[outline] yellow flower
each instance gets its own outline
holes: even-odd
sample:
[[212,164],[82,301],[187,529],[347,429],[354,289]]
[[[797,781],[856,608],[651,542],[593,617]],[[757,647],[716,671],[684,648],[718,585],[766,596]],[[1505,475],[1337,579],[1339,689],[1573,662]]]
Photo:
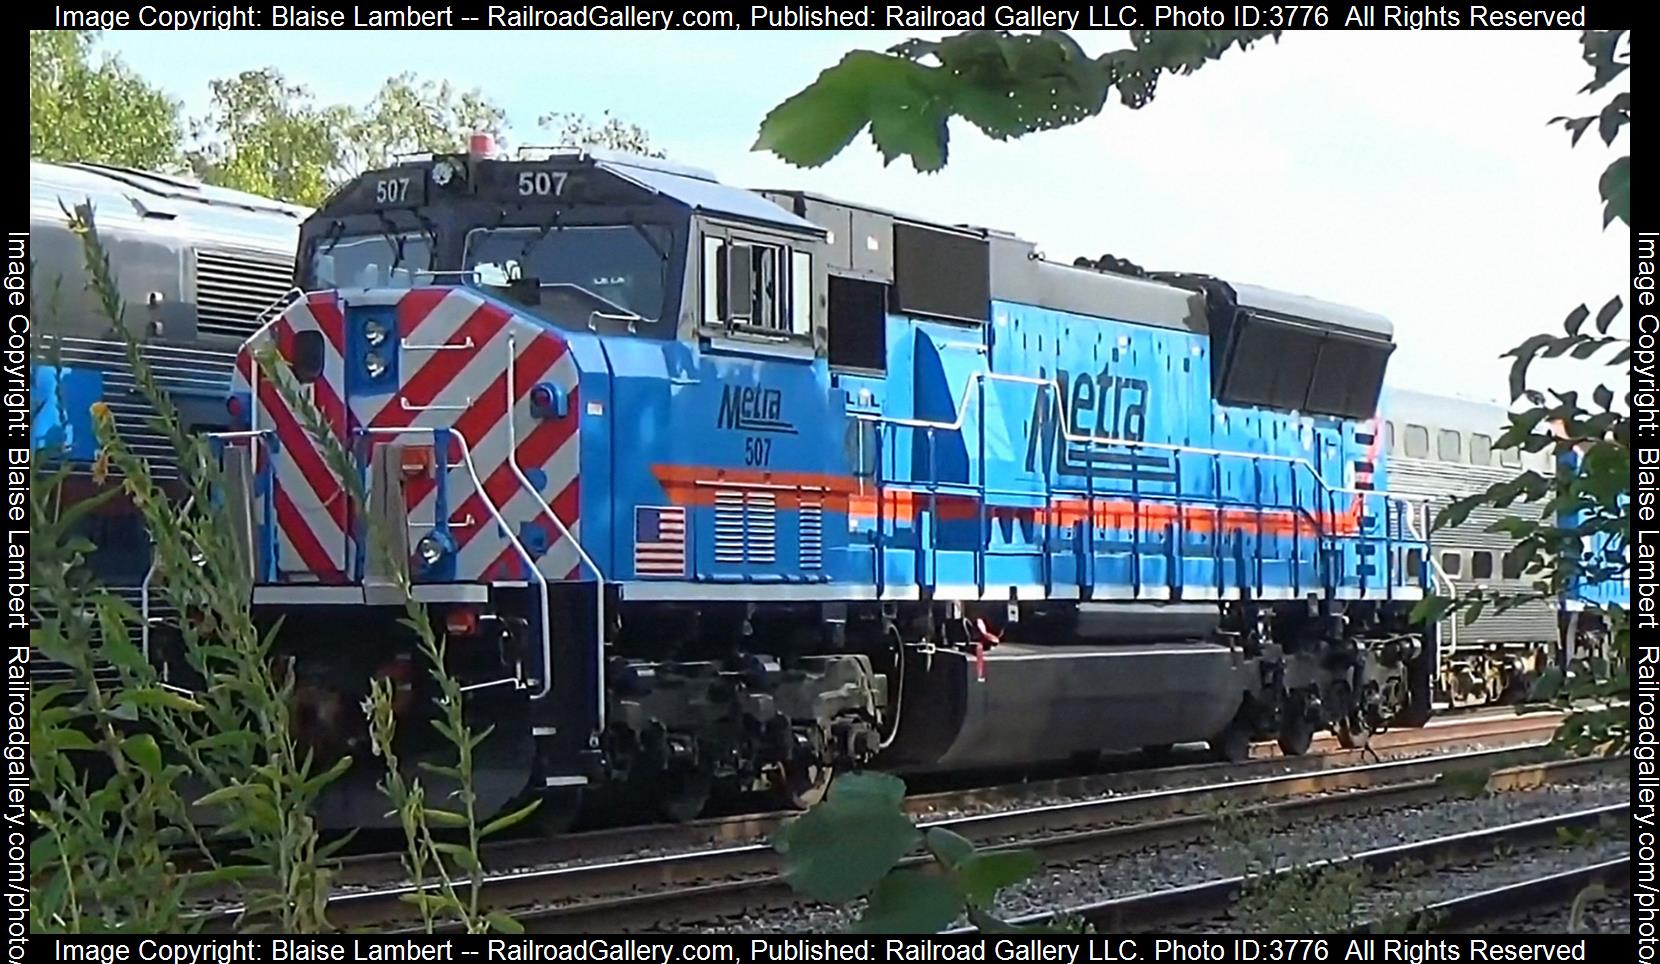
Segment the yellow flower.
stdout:
[[109,418],[110,414],[109,406],[101,401],[90,404],[89,409],[94,417],[101,420]]
[[100,449],[92,465],[92,477],[95,484],[103,485],[109,475],[110,463],[108,449]]

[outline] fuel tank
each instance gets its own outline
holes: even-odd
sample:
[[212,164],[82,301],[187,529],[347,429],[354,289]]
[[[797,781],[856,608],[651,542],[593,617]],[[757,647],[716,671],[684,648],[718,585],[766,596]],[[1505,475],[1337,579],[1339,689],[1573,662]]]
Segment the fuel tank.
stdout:
[[1146,746],[1202,741],[1218,736],[1237,714],[1255,668],[1240,651],[1212,643],[1168,642],[1112,645],[1035,646],[1023,644],[1001,644],[983,653],[940,650],[907,663],[899,731],[878,765],[913,771],[959,769],[1064,760],[1080,752],[1133,750]]

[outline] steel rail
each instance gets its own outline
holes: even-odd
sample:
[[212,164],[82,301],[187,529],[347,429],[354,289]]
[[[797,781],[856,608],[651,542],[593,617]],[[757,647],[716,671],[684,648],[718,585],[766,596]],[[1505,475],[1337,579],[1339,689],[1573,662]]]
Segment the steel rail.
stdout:
[[[922,822],[922,827],[945,826],[979,843],[998,845],[1014,838],[1059,856],[1111,852],[1205,833],[1212,816],[1193,812],[1225,802],[1268,804],[1267,812],[1290,819],[1318,813],[1401,804],[1457,793],[1443,781],[1449,773],[1490,770],[1538,749],[1489,750],[1161,790]],[[533,908],[520,921],[533,930],[605,932],[627,925],[631,929],[794,902],[794,896],[777,872],[777,856],[766,843],[503,874],[486,879],[486,901],[494,908]],[[405,899],[416,887],[405,886],[340,895],[330,902],[329,917],[334,926],[390,928],[417,924],[416,908]],[[1606,760],[1537,764],[1490,779],[1489,786],[1509,787],[1505,780],[1551,780],[1608,765]]]

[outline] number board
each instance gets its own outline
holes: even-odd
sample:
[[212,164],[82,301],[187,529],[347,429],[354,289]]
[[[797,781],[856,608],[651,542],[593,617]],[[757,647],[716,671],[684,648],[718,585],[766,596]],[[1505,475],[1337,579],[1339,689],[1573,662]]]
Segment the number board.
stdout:
[[479,173],[481,194],[500,201],[517,201],[525,203],[569,203],[579,198],[588,184],[587,172],[545,164],[503,163],[484,165]]
[[379,209],[420,207],[427,205],[427,173],[424,167],[403,167],[372,173],[362,176],[352,196],[344,202],[347,206],[371,210]]

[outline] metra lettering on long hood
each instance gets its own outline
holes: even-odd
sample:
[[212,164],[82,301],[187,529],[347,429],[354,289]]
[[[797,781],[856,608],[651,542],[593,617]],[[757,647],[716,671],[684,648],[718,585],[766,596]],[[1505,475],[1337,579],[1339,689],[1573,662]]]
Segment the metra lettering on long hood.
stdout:
[[783,414],[783,391],[773,388],[728,385],[724,388],[717,418],[717,427],[752,432],[792,435],[797,434],[797,429]]
[[[1108,374],[1072,373],[1060,368],[1055,375],[1056,387],[1037,390],[1029,430],[1025,467],[1028,472],[1040,472],[1053,461],[1057,473],[1156,482],[1174,481],[1169,453],[1158,450],[1125,451],[1125,443],[1145,440],[1150,396],[1146,379]],[[1055,460],[1057,436],[1070,436]],[[1066,432],[1057,431],[1064,413]]]

